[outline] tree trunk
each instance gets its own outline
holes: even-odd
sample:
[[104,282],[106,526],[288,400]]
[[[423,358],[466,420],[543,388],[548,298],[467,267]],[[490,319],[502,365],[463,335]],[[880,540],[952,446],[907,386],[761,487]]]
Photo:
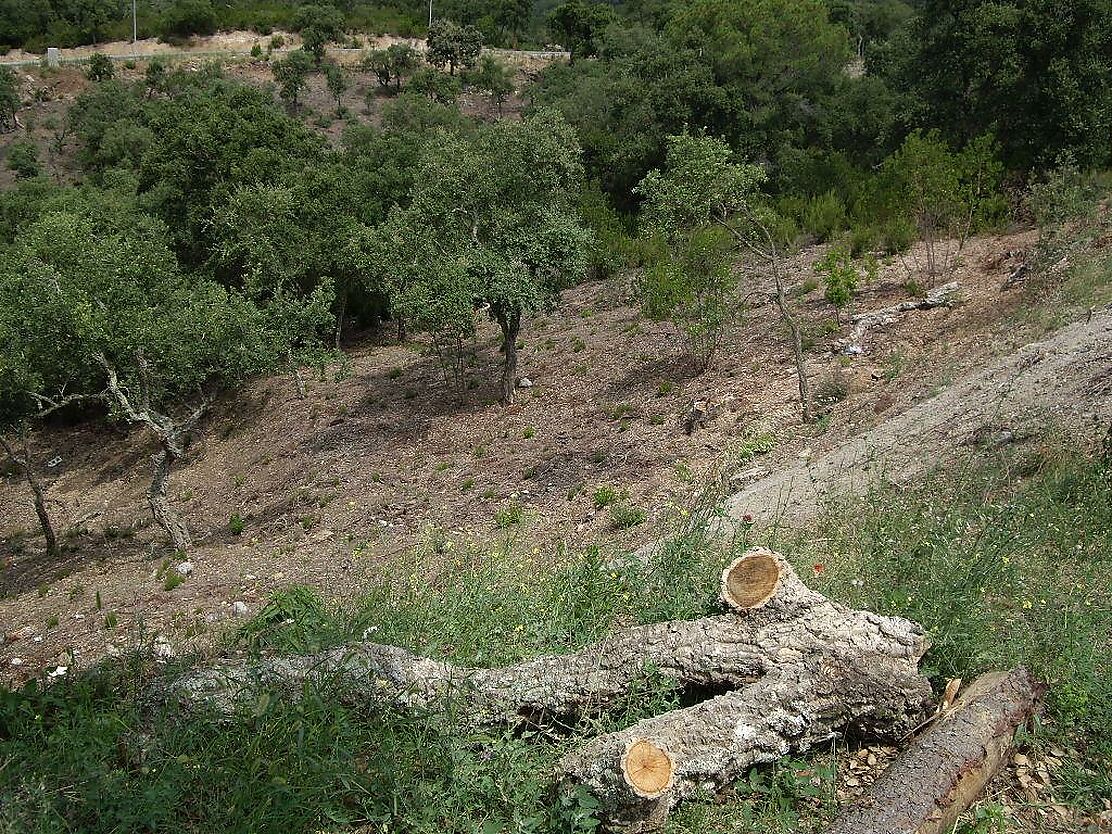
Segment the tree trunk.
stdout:
[[801,410],[802,418],[805,423],[810,423],[813,417],[813,413],[809,382],[806,371],[805,358],[802,343],[802,333],[797,319],[790,309],[790,303],[787,298],[785,289],[777,267],[773,267],[776,271],[775,277],[777,305],[783,319],[788,326],[792,343],[793,357],[798,379],[798,384],[801,400]]
[[297,360],[293,354],[292,350],[287,350],[287,360],[290,371],[294,379],[296,388],[299,398],[303,400],[307,398],[307,393],[304,381],[299,368]]
[[404,344],[407,340],[408,337],[405,317],[399,314],[396,321],[396,336],[398,344]]
[[517,339],[520,332],[521,314],[519,310],[507,314],[498,316],[498,320],[503,332],[503,345],[504,359],[501,383],[501,402],[505,405],[513,404],[516,387],[517,353]]
[[892,738],[903,737],[921,722],[931,689],[916,667],[928,644],[920,627],[906,620],[847,609],[806,588],[781,555],[756,549],[735,560],[723,573],[720,594],[730,613],[689,621],[667,622],[618,630],[598,643],[571,654],[544,656],[503,668],[478,670],[423,658],[393,646],[362,642],[309,656],[232,661],[206,669],[193,669],[169,687],[169,699],[179,707],[202,702],[227,713],[265,687],[297,699],[311,682],[324,681],[345,700],[383,699],[401,709],[422,711],[450,706],[469,730],[526,725],[560,728],[597,714],[630,697],[649,669],[704,701],[642,721],[625,730],[595,738],[563,758],[558,771],[563,780],[587,786],[598,798],[611,824],[646,831],[662,822],[670,808],[699,787],[722,788],[754,763],[772,761],[792,751],[802,751],[844,729]]
[[339,306],[338,308],[336,322],[335,349],[338,353],[341,349],[341,343],[347,304],[347,295],[346,291],[340,291],[338,299]]
[[1017,729],[1028,721],[1036,711],[1045,688],[1031,678],[1026,669],[1010,671],[989,673],[977,678],[950,709],[905,752],[871,785],[865,796],[838,817],[825,834],[945,834],[952,831],[961,813],[968,808],[1002,767]]
[[34,508],[44,537],[46,554],[53,555],[57,552],[57,537],[46,506],[45,492],[35,472],[28,447],[25,428],[21,433],[23,440],[24,451],[22,456],[17,455],[14,448],[6,438],[0,435],[0,446],[16,465],[20,467],[25,480],[32,491]]
[[167,496],[168,481],[172,468],[181,453],[164,444],[163,450],[155,458],[155,474],[149,492],[149,502],[154,519],[168,534],[176,551],[183,551],[189,548],[192,542],[187,526],[171,505]]

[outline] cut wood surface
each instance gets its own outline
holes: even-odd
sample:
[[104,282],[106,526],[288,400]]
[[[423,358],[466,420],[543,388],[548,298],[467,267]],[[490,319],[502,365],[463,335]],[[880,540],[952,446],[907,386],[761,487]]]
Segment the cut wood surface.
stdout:
[[948,710],[903,753],[870,787],[864,797],[843,813],[825,834],[941,834],[951,831],[961,813],[972,804],[1000,769],[1013,742],[1015,731],[1029,720],[1038,707],[1044,689],[1022,668],[1009,672],[988,673],[976,679]]
[[672,621],[617,630],[598,643],[565,655],[548,655],[502,668],[476,669],[425,658],[399,647],[361,642],[306,656],[230,661],[188,672],[170,686],[169,698],[183,705],[205,704],[229,712],[264,689],[297,698],[307,684],[322,679],[352,702],[385,701],[403,709],[433,709],[450,704],[464,723],[474,727],[521,724],[559,726],[603,711],[649,679],[649,671],[707,697],[699,703],[642,720],[625,730],[593,738],[561,760],[558,777],[589,787],[598,797],[611,827],[653,831],[663,823],[670,808],[699,787],[723,788],[751,765],[801,751],[846,729],[876,737],[898,738],[910,732],[923,718],[932,693],[917,664],[928,646],[920,626],[906,620],[846,608],[807,588],[781,555],[757,548],[734,560],[723,572],[720,593],[730,613],[688,621]]

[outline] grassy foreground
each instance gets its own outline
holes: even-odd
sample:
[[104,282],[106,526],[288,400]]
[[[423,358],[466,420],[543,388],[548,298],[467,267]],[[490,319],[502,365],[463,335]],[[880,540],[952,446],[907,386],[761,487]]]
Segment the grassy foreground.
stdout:
[[[351,708],[319,690],[293,705],[263,695],[233,720],[218,724],[142,709],[154,668],[138,654],[50,686],[0,693],[0,831],[314,832],[347,830],[437,832],[589,832],[597,829],[592,796],[554,791],[546,774],[575,737],[468,736],[455,731],[451,714],[397,715],[369,703]],[[913,492],[888,489],[830,507],[808,533],[771,536],[815,588],[849,604],[919,620],[933,637],[924,667],[936,682],[1025,662],[1051,685],[1047,716],[1026,744],[1062,748],[1066,760],[1057,774],[1058,801],[1090,811],[1112,788],[1112,448],[1090,454],[1074,449],[1042,448],[932,478]],[[644,566],[612,570],[596,552],[553,559],[519,551],[507,540],[488,552],[456,552],[445,542],[435,575],[419,562],[399,565],[355,607],[337,611],[303,588],[283,592],[233,639],[241,650],[305,651],[355,636],[390,643],[470,664],[499,664],[588,643],[617,625],[699,615],[712,609],[716,573],[729,554],[707,547],[699,522],[715,510],[712,502],[676,520],[683,529]],[[832,758],[819,752],[809,760],[753,772],[736,787],[733,802],[687,803],[669,824],[674,832],[811,830],[835,811]],[[623,708],[578,729],[594,734],[672,705],[677,693],[649,676]],[[991,814],[968,831],[994,831]]]

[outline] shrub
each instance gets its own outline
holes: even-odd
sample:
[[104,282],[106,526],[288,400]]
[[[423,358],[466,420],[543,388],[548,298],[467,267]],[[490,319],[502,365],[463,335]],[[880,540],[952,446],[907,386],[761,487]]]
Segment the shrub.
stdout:
[[113,78],[115,74],[115,68],[113,63],[109,57],[102,53],[96,52],[90,58],[86,73],[87,77],[94,82],[99,82],[108,80]]
[[686,354],[692,359],[697,373],[702,373],[708,369],[724,336],[739,320],[740,306],[737,302],[737,280],[732,268],[734,243],[728,232],[712,225],[695,230],[669,247],[661,247],[654,264],[646,269],[640,283],[641,307],[645,316],[651,320],[671,322]]
[[857,258],[873,250],[878,244],[881,237],[876,228],[870,225],[854,225],[851,229],[846,241],[851,257]]
[[829,191],[821,195],[811,198],[805,205],[802,215],[802,224],[805,231],[818,241],[825,241],[830,239],[837,233],[846,228],[847,222],[847,216],[845,206],[842,201],[834,191]]
[[625,498],[627,494],[624,490],[620,491],[613,487],[608,485],[599,485],[596,489],[593,496],[594,507],[600,510],[612,506]]
[[610,516],[613,526],[619,529],[627,529],[643,523],[648,516],[645,511],[623,500],[610,506]]
[[843,401],[850,395],[850,382],[840,367],[835,367],[831,372],[820,380],[815,392],[815,400],[819,405],[832,406]]
[[498,528],[503,530],[520,523],[524,516],[524,511],[522,506],[516,502],[512,502],[496,511],[495,517],[495,521]]
[[211,35],[216,31],[217,25],[216,14],[210,0],[177,0],[163,14],[159,27],[159,35],[165,40],[172,42],[185,40],[195,35]]
[[825,298],[835,308],[836,316],[840,322],[841,309],[851,301],[858,285],[858,272],[847,250],[832,246],[825,256],[815,264],[814,268],[821,276],[825,285]]
[[38,149],[30,140],[20,140],[11,145],[8,152],[7,165],[20,179],[32,178],[39,175],[41,168],[38,156]]
[[245,526],[244,519],[237,513],[230,517],[228,526],[229,532],[233,535],[239,536],[244,532]]

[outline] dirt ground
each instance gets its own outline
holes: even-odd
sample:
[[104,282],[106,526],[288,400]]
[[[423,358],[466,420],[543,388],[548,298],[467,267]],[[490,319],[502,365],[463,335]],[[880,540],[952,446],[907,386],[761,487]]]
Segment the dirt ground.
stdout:
[[[765,470],[794,465],[802,448],[820,452],[909,407],[994,354],[1009,351],[1027,338],[1014,324],[1024,295],[999,288],[1031,235],[1023,233],[971,241],[957,274],[962,298],[955,307],[915,312],[869,334],[863,355],[846,356],[832,349],[850,328],[836,325],[819,288],[799,300],[812,335],[807,371],[819,394],[844,386],[849,392],[815,427],[800,425],[794,371],[773,304],[758,306],[726,341],[712,370],[695,377],[667,326],[644,322],[620,281],[588,283],[567,291],[554,312],[527,323],[519,373],[533,381],[511,408],[499,407],[494,386],[499,359],[495,330],[488,325],[474,346],[471,389],[461,394],[448,385],[436,357],[420,339],[399,345],[384,331],[348,348],[348,365],[311,377],[304,401],[288,376],[257,382],[220,403],[172,480],[172,498],[194,531],[193,572],[182,586],[166,591],[164,560],[173,557],[144,502],[154,448],[144,431],[113,427],[47,432],[35,439],[38,459],[56,464],[45,469],[52,511],[67,540],[59,560],[45,560],[26,489],[12,473],[0,483],[0,530],[3,534],[0,619],[10,639],[0,648],[1,668],[16,679],[39,673],[75,653],[79,666],[135,639],[137,631],[165,634],[175,646],[214,634],[239,601],[254,611],[272,590],[296,582],[310,583],[337,599],[351,596],[376,575],[383,560],[412,552],[429,555],[448,547],[483,548],[506,538],[550,552],[597,545],[610,550],[638,547],[673,522],[710,474],[732,464],[755,433],[771,435],[774,449],[755,462]],[[907,298],[905,265],[896,259],[857,299],[857,310],[873,310]],[[603,483],[628,492],[630,503],[646,511],[646,523],[617,530],[608,511],[594,508],[593,493]],[[693,400],[724,402],[718,418],[689,436],[681,424]],[[792,263],[798,282],[809,280],[819,249],[810,249]],[[240,536],[228,527],[234,515],[245,520]],[[521,522],[502,527],[520,508]]]

